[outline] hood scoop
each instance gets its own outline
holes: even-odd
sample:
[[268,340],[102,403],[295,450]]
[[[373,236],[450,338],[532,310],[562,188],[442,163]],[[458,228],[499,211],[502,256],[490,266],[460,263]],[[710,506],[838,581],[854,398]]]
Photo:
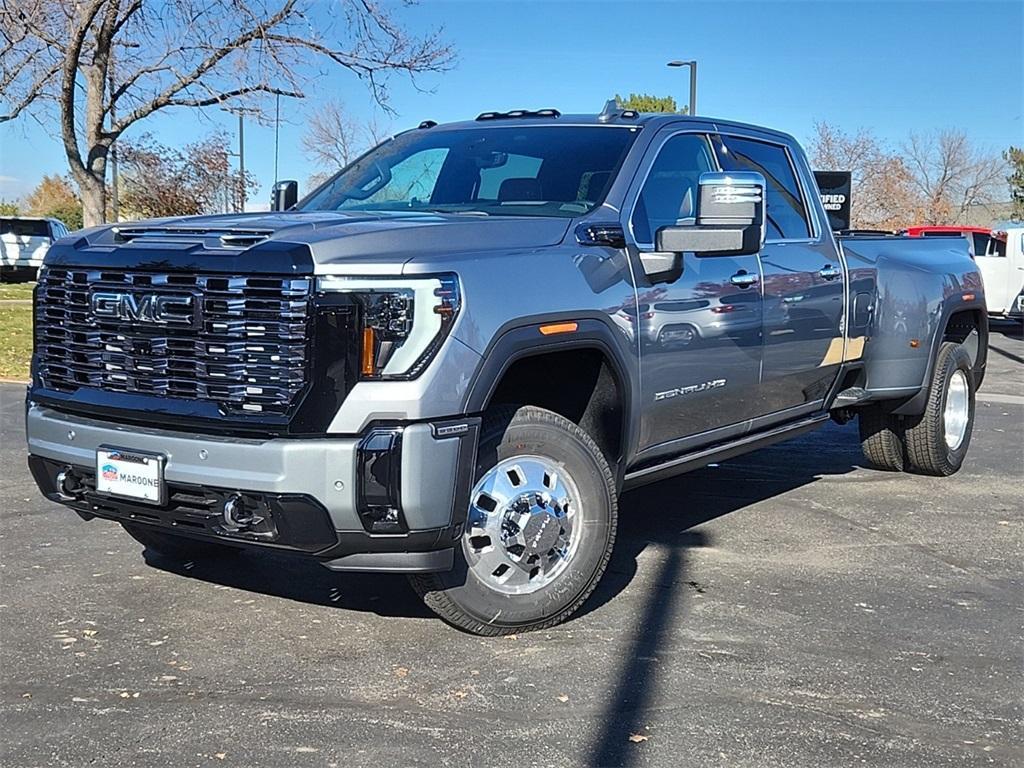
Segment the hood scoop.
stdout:
[[188,227],[182,226],[128,226],[113,226],[112,231],[115,243],[143,243],[147,244],[168,243],[201,243],[208,247],[218,247],[211,240],[215,241],[221,248],[246,249],[263,242],[273,234],[274,230],[261,228]]

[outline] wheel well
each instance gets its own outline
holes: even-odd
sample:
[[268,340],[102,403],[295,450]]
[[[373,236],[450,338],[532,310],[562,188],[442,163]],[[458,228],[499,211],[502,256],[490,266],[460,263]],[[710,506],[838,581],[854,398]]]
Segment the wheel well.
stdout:
[[987,331],[987,323],[983,323],[980,310],[962,310],[951,315],[943,332],[943,341],[951,341],[963,345],[971,358],[972,366],[977,366],[978,363],[984,364],[984,359],[979,360],[979,353],[982,349],[982,334]]
[[613,467],[620,463],[623,445],[624,390],[610,362],[600,349],[581,348],[534,355],[517,360],[504,372],[486,407],[505,404],[537,406],[555,412],[576,423],[593,438]]

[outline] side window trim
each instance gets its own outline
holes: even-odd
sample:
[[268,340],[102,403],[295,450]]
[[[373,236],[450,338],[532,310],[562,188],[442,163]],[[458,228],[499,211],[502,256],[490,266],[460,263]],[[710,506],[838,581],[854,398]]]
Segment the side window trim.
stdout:
[[[808,202],[812,199],[806,180],[793,159],[792,154],[788,145],[779,141],[725,130],[715,133],[720,137],[729,137],[761,143],[781,149],[784,153],[798,187],[801,197],[801,203],[805,212],[810,234],[804,237],[782,238],[767,237],[764,244],[785,243],[821,243],[824,239],[824,231],[819,220],[817,208]],[[716,153],[716,164],[718,160]]]
[[669,141],[681,135],[694,135],[703,139],[707,147],[709,157],[714,170],[720,171],[721,167],[716,153],[711,144],[709,132],[705,129],[688,128],[675,130],[665,136],[661,140],[655,139],[645,152],[645,158],[650,157],[650,162],[646,162],[639,183],[634,186],[633,191],[628,194],[626,203],[623,207],[623,212],[627,214],[625,218],[625,227],[637,248],[643,250],[654,248],[654,242],[640,242],[634,233],[633,218],[637,203],[661,152]]

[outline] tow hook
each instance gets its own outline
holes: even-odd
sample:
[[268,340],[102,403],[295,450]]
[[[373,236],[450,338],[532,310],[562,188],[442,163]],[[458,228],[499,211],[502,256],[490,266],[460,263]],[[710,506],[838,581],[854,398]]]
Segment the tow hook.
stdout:
[[82,496],[85,490],[85,486],[81,479],[71,467],[65,467],[56,476],[55,481],[56,491],[61,501],[70,501],[78,499]]
[[225,529],[231,532],[238,532],[259,524],[264,519],[245,507],[244,499],[239,494],[234,494],[224,502],[222,511]]

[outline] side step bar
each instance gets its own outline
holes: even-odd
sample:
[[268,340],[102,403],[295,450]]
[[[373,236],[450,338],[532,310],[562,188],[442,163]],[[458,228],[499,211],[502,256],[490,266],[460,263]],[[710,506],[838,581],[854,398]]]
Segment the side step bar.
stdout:
[[817,415],[764,432],[747,435],[739,439],[680,456],[662,463],[626,473],[623,484],[623,490],[627,490],[697,469],[712,463],[725,460],[783,441],[812,430],[820,426],[830,418],[827,413]]

